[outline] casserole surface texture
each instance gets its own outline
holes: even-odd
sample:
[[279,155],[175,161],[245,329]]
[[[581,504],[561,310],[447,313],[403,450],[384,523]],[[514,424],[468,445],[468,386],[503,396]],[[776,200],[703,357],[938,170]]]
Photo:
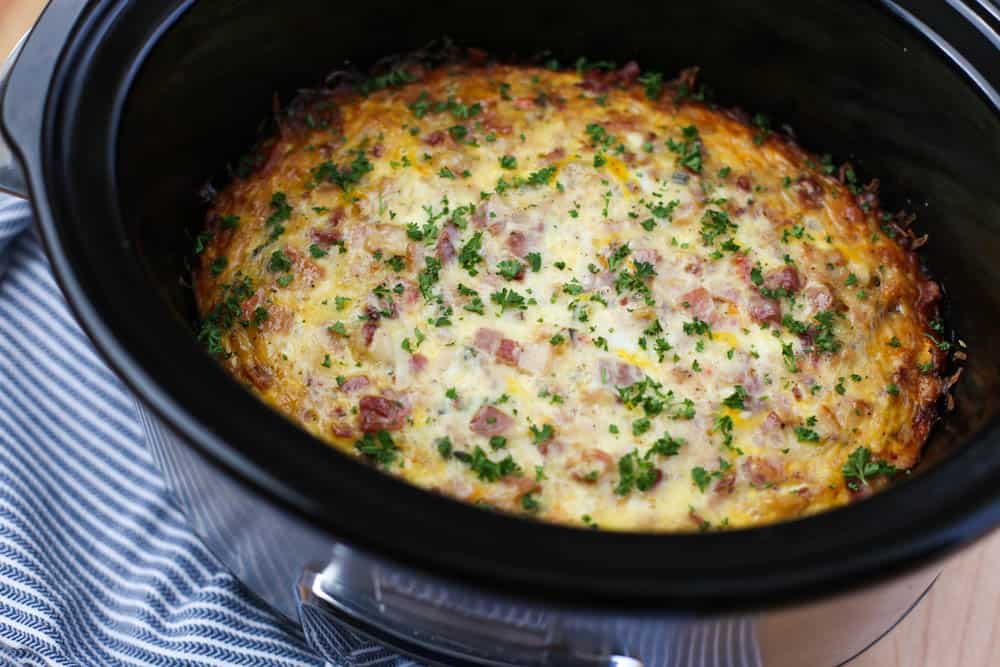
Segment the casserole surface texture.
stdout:
[[871,492],[916,463],[936,415],[946,343],[936,314],[940,288],[922,273],[906,218],[882,213],[874,187],[859,185],[852,169],[803,152],[761,118],[717,109],[699,99],[691,71],[672,83],[634,67],[557,71],[540,67],[462,64],[394,69],[363,84],[304,94],[278,119],[278,132],[241,163],[232,182],[216,196],[196,248],[195,290],[202,319],[201,338],[231,373],[267,402],[321,439],[419,485],[463,500],[556,522],[620,530],[698,530],[750,526],[817,512]]

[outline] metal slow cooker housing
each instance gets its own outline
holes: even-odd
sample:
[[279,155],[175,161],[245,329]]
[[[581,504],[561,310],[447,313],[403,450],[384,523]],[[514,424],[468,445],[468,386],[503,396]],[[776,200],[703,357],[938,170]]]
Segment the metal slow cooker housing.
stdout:
[[[67,299],[98,348],[142,400],[147,432],[171,489],[204,541],[256,593],[313,632],[309,613],[333,617],[413,653],[515,664],[597,660],[619,651],[605,626],[625,619],[653,624],[652,632],[697,615],[766,609],[852,590],[938,558],[988,532],[1000,519],[1000,344],[1000,190],[994,184],[1000,160],[1000,12],[988,0],[815,2],[703,0],[697,3],[506,3],[502,9],[461,3],[193,2],[189,0],[150,2],[53,0],[24,46],[6,85],[0,121],[25,177],[0,165],[7,189],[30,191],[39,232]],[[259,402],[209,359],[192,336],[193,302],[182,279],[192,231],[202,218],[198,189],[251,143],[276,91],[283,100],[346,60],[363,65],[445,35],[502,56],[548,50],[566,63],[580,55],[638,62],[668,72],[697,63],[723,104],[742,103],[792,125],[803,146],[854,160],[864,174],[880,176],[886,204],[918,212],[918,229],[931,233],[925,261],[947,290],[948,320],[970,349],[954,410],[935,428],[922,466],[893,489],[852,506],[804,519],[755,529],[703,534],[618,534],[547,525],[478,509],[416,489],[329,448]],[[527,615],[490,634],[490,614],[463,618],[470,605],[497,604],[557,621],[559,629],[518,635],[523,653],[486,650],[512,628],[528,628]],[[452,639],[481,632],[474,645]]]

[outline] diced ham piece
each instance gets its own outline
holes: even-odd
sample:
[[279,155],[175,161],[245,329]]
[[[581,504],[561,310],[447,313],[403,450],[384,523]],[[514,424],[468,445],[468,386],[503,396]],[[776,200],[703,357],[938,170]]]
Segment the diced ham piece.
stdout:
[[498,362],[510,366],[517,367],[522,349],[519,343],[509,338],[502,338],[496,351],[496,358]]
[[510,233],[507,239],[506,244],[511,253],[520,258],[522,258],[528,253],[525,234],[515,231]]
[[359,402],[359,426],[362,431],[367,433],[385,430],[399,430],[403,425],[406,417],[409,413],[409,408],[400,401],[374,395],[369,395],[361,398]]
[[500,435],[508,431],[513,423],[513,419],[508,415],[502,411],[492,406],[487,405],[480,408],[475,414],[470,422],[470,429],[477,434],[489,437]]
[[799,179],[796,188],[800,202],[807,207],[815,209],[822,208],[823,190],[819,182],[811,176],[805,176]]
[[346,393],[350,393],[361,389],[368,386],[370,382],[366,375],[356,375],[348,378],[340,385],[340,390]]
[[499,331],[484,327],[482,327],[476,330],[474,341],[474,347],[491,355],[495,354],[503,337]]
[[409,363],[410,371],[414,374],[418,374],[425,368],[428,361],[427,357],[424,354],[416,353],[409,357]]
[[824,311],[830,308],[833,303],[833,295],[830,289],[823,285],[812,285],[805,290],[805,297],[815,311]]
[[436,146],[443,142],[447,136],[445,132],[440,130],[437,130],[427,135],[423,138],[423,142],[427,144],[432,146]]
[[331,211],[324,226],[312,229],[309,234],[314,242],[324,248],[328,248],[335,243],[341,241],[343,237],[339,226],[345,215],[344,207],[337,207]]
[[765,279],[765,286],[772,290],[783,289],[791,294],[797,292],[802,285],[796,268],[788,265],[769,274]]
[[454,225],[448,224],[443,229],[439,237],[436,249],[437,258],[445,265],[456,256],[455,246],[457,242],[458,234],[458,230]]
[[768,484],[776,484],[784,481],[785,477],[783,466],[779,463],[769,458],[749,456],[742,462],[741,467],[743,472],[753,486],[762,486]]
[[760,323],[769,322],[780,323],[782,316],[782,308],[777,300],[763,297],[758,294],[753,294],[750,298],[749,307],[751,316],[755,321]]
[[717,320],[715,304],[711,294],[703,287],[699,287],[683,295],[681,300],[689,305],[688,311],[696,318],[713,325]]

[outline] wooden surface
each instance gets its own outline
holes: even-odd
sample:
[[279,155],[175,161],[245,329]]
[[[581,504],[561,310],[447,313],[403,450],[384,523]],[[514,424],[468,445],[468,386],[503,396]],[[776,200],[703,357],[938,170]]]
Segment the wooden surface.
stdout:
[[[1000,532],[951,560],[929,595],[903,622],[884,639],[854,662],[850,667],[1000,667]],[[45,4],[42,0],[0,0],[0,53],[7,53]],[[795,637],[788,637],[787,642],[794,643]]]

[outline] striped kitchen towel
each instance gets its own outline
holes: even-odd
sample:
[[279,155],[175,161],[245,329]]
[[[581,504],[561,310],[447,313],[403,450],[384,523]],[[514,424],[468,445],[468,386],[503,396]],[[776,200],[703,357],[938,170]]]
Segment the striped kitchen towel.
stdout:
[[[109,667],[119,665],[320,665],[324,662],[310,651],[301,632],[255,600],[197,540],[168,496],[145,441],[134,398],[101,360],[69,312],[31,227],[28,204],[0,194],[0,665],[49,665]],[[737,618],[731,622],[686,624],[681,632],[663,641],[666,652],[645,667],[756,667],[761,663],[751,621]],[[393,667],[415,664],[350,633],[341,632],[319,644],[343,665]]]

